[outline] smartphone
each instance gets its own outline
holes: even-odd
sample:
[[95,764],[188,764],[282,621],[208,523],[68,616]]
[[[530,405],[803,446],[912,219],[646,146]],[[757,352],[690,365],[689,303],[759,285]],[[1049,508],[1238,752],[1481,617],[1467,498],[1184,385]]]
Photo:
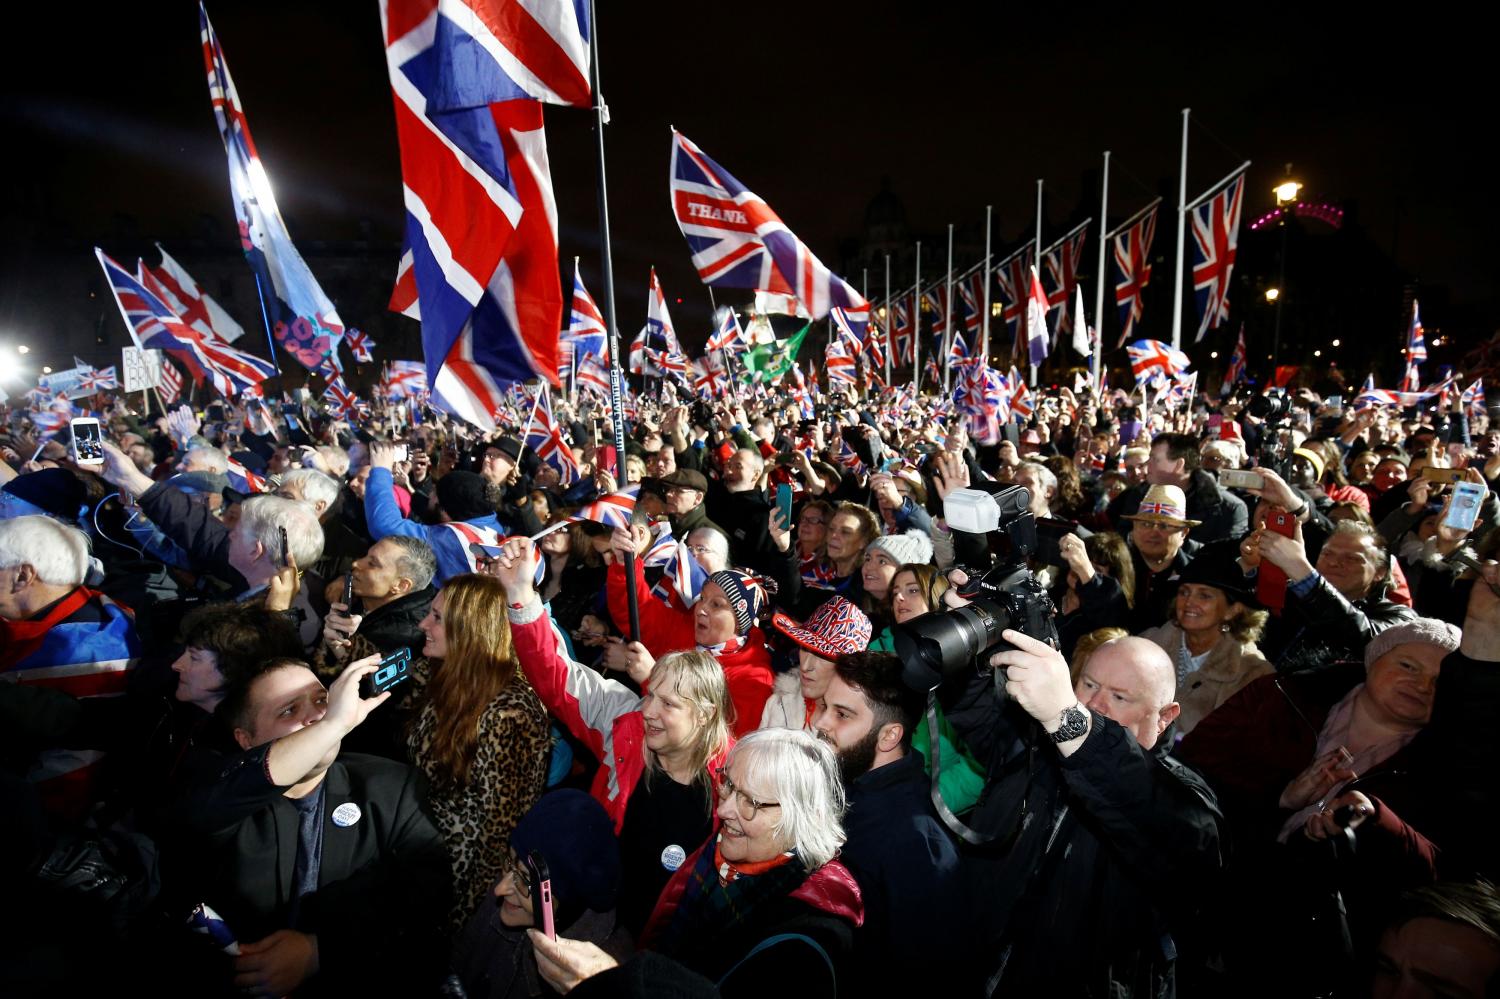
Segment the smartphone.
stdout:
[[779,484],[776,493],[776,503],[783,525],[789,530],[792,525],[792,490],[790,484]]
[[397,462],[404,462],[408,460],[409,449],[407,444],[397,444],[395,447],[395,456],[394,460]]
[[556,940],[550,872],[542,855],[536,851],[530,851],[525,860],[532,887],[532,897],[534,912],[539,919],[542,931],[549,939]]
[[375,697],[398,684],[410,679],[410,648],[402,647],[384,656],[375,671],[362,677],[360,683],[360,696],[366,699]]
[[1259,473],[1247,470],[1220,468],[1217,473],[1220,484],[1227,488],[1248,489],[1252,488],[1257,489],[1264,487],[1264,479]]
[[285,567],[290,564],[289,545],[286,529],[283,527],[278,527],[280,547],[279,558],[279,565]]
[[1325,404],[1332,412],[1341,412],[1343,408],[1343,400],[1341,395],[1332,395],[1327,398]]
[[1422,477],[1431,482],[1445,484],[1455,484],[1465,481],[1465,474],[1463,469],[1443,468],[1428,465],[1422,469]]
[[1487,486],[1466,480],[1455,483],[1449,505],[1442,521],[1443,526],[1462,531],[1471,531],[1477,522],[1480,510],[1480,506],[1488,491]]
[[103,441],[99,422],[96,418],[87,417],[71,419],[73,461],[80,465],[102,465],[104,461]]
[[[1257,575],[1257,599],[1266,609],[1279,616],[1285,605],[1286,588],[1288,580],[1283,570],[1273,564],[1269,560],[1261,559]],[[1283,511],[1273,512],[1267,519],[1266,529],[1290,538],[1295,535],[1296,519],[1290,513]]]
[[352,602],[354,595],[353,577],[352,572],[346,573],[343,592],[343,603],[346,609],[346,613],[352,613]]

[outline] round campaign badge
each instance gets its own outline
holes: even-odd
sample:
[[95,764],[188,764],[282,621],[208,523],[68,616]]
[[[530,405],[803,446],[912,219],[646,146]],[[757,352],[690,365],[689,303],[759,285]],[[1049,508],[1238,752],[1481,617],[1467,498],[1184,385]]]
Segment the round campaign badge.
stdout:
[[675,872],[682,865],[686,858],[685,850],[679,845],[671,844],[662,851],[660,859],[663,868],[670,872]]
[[359,806],[351,802],[347,802],[338,806],[332,813],[332,820],[338,827],[348,827],[357,823],[362,816]]

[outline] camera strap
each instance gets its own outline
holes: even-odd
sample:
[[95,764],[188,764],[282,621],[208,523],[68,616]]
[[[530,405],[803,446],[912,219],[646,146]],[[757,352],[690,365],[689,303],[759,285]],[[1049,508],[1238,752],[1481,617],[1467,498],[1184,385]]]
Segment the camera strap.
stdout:
[[[941,789],[941,776],[940,721],[937,715],[937,687],[928,691],[925,718],[928,726],[929,756],[931,764],[931,777],[930,796],[938,817],[949,830],[965,842],[975,846],[988,846],[1000,839],[1000,835],[981,833],[965,823],[953,813],[944,800]],[[1005,839],[1003,846],[1008,848],[1021,831],[1027,811],[1027,793],[1023,792],[1018,818],[1013,829]],[[1004,693],[1002,670],[992,670],[997,696],[1003,703]]]

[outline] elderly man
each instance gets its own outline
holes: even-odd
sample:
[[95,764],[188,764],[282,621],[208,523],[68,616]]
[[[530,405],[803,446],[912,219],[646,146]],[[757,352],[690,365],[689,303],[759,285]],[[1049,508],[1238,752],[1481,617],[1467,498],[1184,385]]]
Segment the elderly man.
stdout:
[[1152,486],[1170,485],[1182,490],[1186,498],[1186,512],[1196,522],[1189,536],[1199,543],[1243,536],[1248,530],[1248,509],[1241,499],[1221,487],[1214,476],[1200,467],[1201,459],[1198,439],[1190,434],[1169,433],[1159,435],[1153,440],[1146,468],[1146,483],[1129,489],[1110,504],[1106,514],[1117,525],[1140,505],[1148,488]]
[[[452,872],[441,836],[425,810],[425,785],[418,771],[399,763],[341,752],[342,740],[391,695],[361,699],[358,684],[379,662],[372,658],[351,664],[327,690],[306,666],[295,660],[271,660],[230,688],[220,708],[244,754],[216,782],[198,787],[183,805],[183,823],[190,836],[168,870],[176,873],[175,892],[209,899],[243,943],[232,967],[234,987],[252,995],[345,994],[352,988],[415,994],[430,993],[441,976],[442,952],[435,933],[448,907]],[[400,952],[400,961],[370,961],[370,942]]]
[[[42,710],[46,698],[28,696],[22,689],[46,688],[81,698],[122,695],[141,651],[131,611],[83,585],[89,567],[88,540],[82,531],[43,516],[23,516],[0,521],[0,681],[19,687],[7,693],[8,716],[36,725],[37,736],[44,736],[47,723],[33,714],[32,701]],[[92,801],[100,775],[101,753],[49,749],[34,758],[27,780],[35,785],[44,807],[58,818],[79,819]]]
[[909,661],[907,683],[915,689],[940,682],[948,720],[987,770],[985,790],[969,819],[968,835],[991,844],[969,858],[974,927],[988,995],[1172,994],[1177,935],[1192,924],[1202,885],[1220,870],[1221,818],[1206,783],[1168,755],[1173,742],[1170,729],[1179,709],[1174,699],[1175,669],[1167,654],[1148,640],[1127,637],[1106,643],[1091,655],[1074,684],[1065,659],[1047,644],[1008,628],[1001,636],[1012,648],[991,657],[989,665],[1004,669],[1004,697],[996,689],[999,680],[965,662],[937,677]]
[[780,553],[768,530],[769,516],[772,504],[761,484],[765,471],[765,460],[757,450],[741,447],[726,460],[723,478],[709,484],[706,504],[709,515],[716,523],[724,526],[730,539],[731,557],[734,564],[749,567],[764,575],[769,575],[776,571]]
[[708,482],[701,472],[687,468],[680,468],[660,480],[665,492],[665,509],[675,537],[685,538],[700,526],[718,527],[709,517],[704,501],[708,491]]
[[1135,511],[1122,517],[1130,526],[1128,540],[1135,568],[1136,590],[1129,630],[1136,633],[1163,624],[1168,618],[1180,573],[1201,546],[1189,539],[1189,531],[1199,523],[1186,517],[1186,502],[1181,490],[1171,485],[1151,486]]

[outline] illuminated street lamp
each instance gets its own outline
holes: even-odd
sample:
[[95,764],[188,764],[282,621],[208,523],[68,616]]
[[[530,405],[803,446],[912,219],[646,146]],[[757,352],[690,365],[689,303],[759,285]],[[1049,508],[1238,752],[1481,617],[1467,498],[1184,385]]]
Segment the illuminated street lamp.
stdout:
[[1292,212],[1302,185],[1291,178],[1292,164],[1287,162],[1285,179],[1273,188],[1278,210],[1277,224],[1280,231],[1280,247],[1277,285],[1266,290],[1266,300],[1275,306],[1273,342],[1273,365],[1279,362],[1279,346],[1282,312],[1280,289],[1285,285],[1287,246],[1287,218]]
[[1275,187],[1273,191],[1279,207],[1284,207],[1296,201],[1302,185],[1296,181],[1288,179]]
[[1274,287],[1270,287],[1265,292],[1265,298],[1268,303],[1274,303],[1278,301],[1280,296],[1280,292],[1278,288]]
[[29,353],[29,346],[23,344],[17,347],[18,353],[23,355]]

